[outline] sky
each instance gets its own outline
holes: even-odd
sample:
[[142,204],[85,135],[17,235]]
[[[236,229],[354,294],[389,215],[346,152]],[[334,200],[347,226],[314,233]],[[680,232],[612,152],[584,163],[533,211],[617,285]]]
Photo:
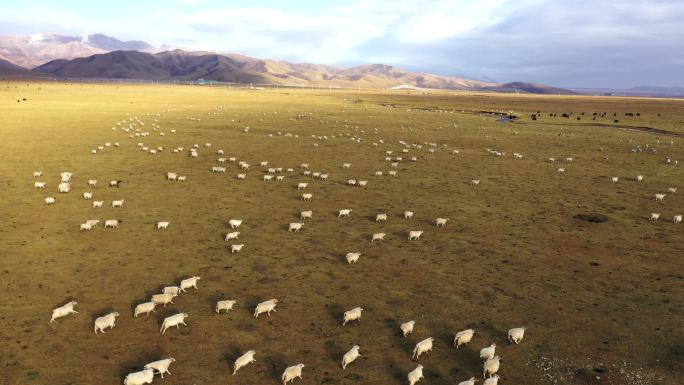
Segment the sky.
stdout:
[[408,70],[503,82],[527,81],[574,88],[627,88],[640,85],[684,86],[684,0],[361,0],[333,1],[255,0],[245,1],[223,0],[119,0],[115,2],[83,0],[0,0],[0,35],[31,34],[45,32],[79,36],[93,33],[102,33],[124,40],[142,40],[156,46],[164,44],[185,49],[240,53],[255,57],[346,66],[373,63],[389,64]]

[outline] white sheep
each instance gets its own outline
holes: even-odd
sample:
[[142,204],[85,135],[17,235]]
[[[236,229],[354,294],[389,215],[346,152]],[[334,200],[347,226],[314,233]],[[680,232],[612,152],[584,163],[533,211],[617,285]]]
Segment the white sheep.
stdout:
[[480,358],[484,360],[488,360],[493,358],[495,355],[496,345],[497,344],[493,343],[492,344],[480,350]]
[[473,329],[468,329],[457,332],[454,339],[454,347],[458,348],[460,345],[464,344],[468,344],[471,340],[475,332]]
[[217,301],[215,309],[216,313],[220,313],[221,310],[225,310],[226,314],[229,310],[233,310],[233,307],[235,303],[236,305],[237,300],[220,300],[222,301]]
[[346,259],[349,264],[353,264],[354,263],[358,260],[361,255],[361,253],[359,252],[351,252],[346,254]]
[[246,179],[246,174],[244,173],[239,173],[241,174],[237,174],[237,178],[238,180],[242,180]]
[[411,219],[414,214],[412,211],[405,211],[404,214],[404,218],[407,219]]
[[457,385],[475,385],[476,380],[475,377],[471,377],[471,378],[465,381],[459,382],[459,384]]
[[234,239],[239,239],[239,236],[240,232],[238,231],[235,232],[227,233],[225,237],[225,241],[228,241]]
[[667,189],[669,193],[675,193],[677,192],[677,188],[673,187],[670,187]]
[[351,163],[343,163],[342,166],[343,169],[349,169],[351,167]]
[[160,294],[156,294],[152,295],[151,300],[151,302],[153,302],[156,304],[163,304],[165,308],[167,306],[165,305],[169,303],[173,304],[172,300],[176,295],[172,293],[162,293]]
[[42,171],[34,171],[33,173],[33,177],[38,177],[42,176]]
[[305,365],[301,363],[296,365],[292,366],[286,368],[281,377],[283,381],[284,385],[285,385],[290,381],[294,382],[295,377],[296,378],[302,378],[302,370],[305,366]]
[[150,312],[155,312],[155,308],[157,304],[154,302],[146,302],[144,303],[138,304],[135,308],[134,313],[134,317],[137,318],[139,314],[145,313],[145,314],[149,315]]
[[416,321],[412,320],[401,324],[400,328],[404,337],[406,337],[413,332],[414,324],[415,326],[415,322]]
[[243,221],[242,219],[231,219],[229,222],[230,227],[234,229],[240,227]]
[[58,192],[61,193],[68,193],[70,190],[70,184],[67,182],[61,182],[58,186]]
[[163,294],[169,293],[174,295],[175,296],[179,296],[181,292],[181,290],[179,286],[168,286],[163,288],[162,293]]
[[343,316],[343,321],[342,326],[345,326],[347,322],[349,322],[355,320],[361,320],[361,316],[362,314],[363,308],[359,307],[357,307],[345,312]]
[[263,181],[272,181],[273,179],[273,175],[264,175],[263,177]]
[[154,369],[145,369],[137,372],[130,373],[125,377],[124,381],[124,385],[142,385],[152,383],[154,375]]
[[480,184],[480,180],[476,180],[475,179],[471,180],[471,185],[474,186],[478,186]]
[[165,221],[158,221],[156,225],[158,230],[167,229],[170,223],[171,222]]
[[444,227],[449,220],[449,218],[437,218],[436,221],[436,226],[439,227]]
[[366,180],[360,180],[357,182],[357,186],[359,187],[363,187],[367,186],[368,181]]
[[484,362],[483,367],[483,378],[486,378],[487,374],[497,374],[495,373],[499,370],[500,364],[500,360],[499,356],[494,356],[494,357]]
[[105,333],[104,329],[109,328],[114,328],[115,324],[116,317],[119,316],[119,312],[113,312],[107,315],[97,318],[94,323],[94,331],[96,335],[100,331],[103,333]]
[[619,178],[616,176],[612,177],[611,176],[612,183],[617,183]]
[[308,185],[308,183],[303,182],[299,182],[301,183],[298,183],[297,188],[299,190],[306,189],[306,188]]
[[664,198],[667,195],[665,194],[655,194],[655,200],[658,201],[662,202]]
[[88,186],[91,187],[96,187],[97,184],[97,180],[95,179],[92,179],[88,180]]
[[124,204],[124,200],[113,200],[111,206],[113,208],[122,208]]
[[423,370],[423,366],[422,365],[418,365],[414,370],[408,373],[408,378],[410,385],[413,385],[421,379],[424,378],[422,370]]
[[644,176],[642,175],[637,175],[636,177],[636,181],[639,182],[643,181]]
[[245,244],[232,244],[231,247],[231,254],[234,253],[238,253],[241,251]]
[[118,230],[118,225],[124,221],[116,219],[112,219],[110,220],[106,220],[104,224],[104,228],[117,228]]
[[376,171],[374,175],[377,176],[382,176],[383,174],[383,172],[381,171]]
[[283,175],[279,175],[277,176],[276,177],[276,181],[282,181],[284,180],[284,176]]
[[483,384],[484,385],[497,385],[498,383],[499,376],[495,374],[496,375],[491,376],[484,381]]
[[79,313],[74,309],[74,306],[78,304],[77,303],[76,301],[70,301],[70,302],[60,307],[53,309],[52,316],[50,322],[50,323],[54,322],[57,318],[60,318],[71,314],[75,314]]
[[513,328],[508,331],[508,340],[516,344],[519,344],[522,340],[524,338],[524,334],[526,329],[525,327],[520,327],[516,328]]
[[48,197],[44,198],[45,205],[51,205],[55,203],[56,201],[57,200],[53,197]]
[[193,287],[198,290],[197,285],[197,281],[201,279],[200,278],[199,276],[194,276],[189,278],[181,280],[180,285],[181,291],[184,292],[191,287]]
[[678,224],[678,223],[682,223],[683,216],[681,215],[675,215],[673,219],[673,223]]
[[80,224],[79,232],[84,230],[88,231],[92,229],[93,227],[93,225],[87,222]]
[[304,225],[304,223],[300,223],[294,222],[289,224],[288,231],[293,232],[291,231],[297,232],[301,231],[300,230]]
[[349,351],[344,354],[342,361],[342,366],[343,370],[345,370],[347,366],[357,359],[358,357],[362,356],[359,352],[360,347],[358,346],[360,345],[354,345]]
[[387,215],[386,213],[376,214],[376,218],[375,220],[376,222],[387,221]]
[[430,337],[429,337],[417,343],[414,348],[412,358],[417,359],[419,358],[422,353],[428,352],[432,350],[434,338]]
[[167,180],[177,180],[178,175],[177,173],[167,172]]
[[310,210],[308,211],[304,211],[300,213],[300,217],[302,220],[307,219],[313,218],[312,217],[313,212]]
[[172,316],[166,317],[163,322],[160,332],[165,335],[165,331],[169,328],[175,326],[178,328],[180,324],[187,326],[183,320],[188,317],[188,313],[179,313]]
[[343,210],[339,210],[338,214],[338,218],[343,217],[349,217],[350,213],[354,210],[350,209],[341,209]]
[[409,231],[408,236],[408,240],[419,240],[419,239],[423,233],[423,231]]
[[187,180],[187,176],[178,176],[177,179],[177,181],[182,182]]
[[255,350],[249,350],[241,356],[236,359],[234,364],[234,368],[233,375],[235,375],[238,370],[243,367],[251,363],[255,362],[257,361],[253,358],[256,352]]
[[661,214],[657,213],[651,213],[650,217],[649,218],[650,221],[656,221],[660,218]]
[[386,233],[382,232],[380,233],[376,233],[372,234],[372,238],[371,241],[372,243],[376,241],[376,240],[380,241],[384,241],[384,237],[386,236]]
[[151,362],[144,366],[145,369],[151,369],[155,370],[160,374],[162,379],[165,373],[171,375],[170,370],[169,372],[169,367],[171,363],[175,362],[175,359],[171,357],[168,358]]
[[388,171],[388,175],[391,176],[395,176],[397,175],[397,171],[393,170],[389,170],[391,171]]
[[46,183],[47,182],[34,182],[34,188],[39,189],[45,189]]
[[311,201],[313,194],[311,193],[305,193],[307,194],[302,194],[301,199],[304,201]]
[[92,206],[95,210],[95,208],[101,208],[103,205],[104,201],[94,201],[92,202]]
[[120,187],[121,180],[111,180],[109,184],[110,187]]
[[355,186],[357,183],[358,182],[354,179],[348,179],[347,182],[347,184],[351,186]]
[[269,299],[271,300],[264,301],[259,303],[255,308],[254,315],[253,315],[256,319],[261,313],[266,312],[269,317],[271,311],[276,312],[275,308],[279,300],[275,299]]

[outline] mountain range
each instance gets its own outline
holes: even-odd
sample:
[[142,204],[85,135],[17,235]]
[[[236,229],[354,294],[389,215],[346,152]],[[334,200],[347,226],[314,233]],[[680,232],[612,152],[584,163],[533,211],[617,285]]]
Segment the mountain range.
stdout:
[[404,84],[421,88],[559,94],[571,94],[576,92],[532,83],[509,83],[505,84],[418,72],[408,72],[396,67],[382,64],[374,64],[343,68],[325,65],[254,58],[238,54],[227,54],[205,51],[170,50],[167,46],[155,47],[141,41],[123,41],[101,34],[96,34],[78,37],[42,33],[34,35],[14,36],[0,36],[0,75],[9,76],[69,78],[120,79],[138,79],[156,81],[194,81],[200,79],[225,82],[344,87],[389,88]]

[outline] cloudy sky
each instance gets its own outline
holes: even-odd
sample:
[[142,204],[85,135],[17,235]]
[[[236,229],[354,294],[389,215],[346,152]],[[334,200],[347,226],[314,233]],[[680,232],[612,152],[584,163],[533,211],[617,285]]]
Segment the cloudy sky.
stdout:
[[404,69],[503,81],[530,81],[568,87],[605,87],[626,88],[639,85],[684,86],[684,0],[330,0],[283,1],[277,0],[120,0],[115,2],[82,0],[39,1],[0,0],[0,34],[30,34],[42,32],[76,35],[103,33],[125,40],[143,40],[153,45],[166,44],[182,48],[234,52],[257,57],[331,64],[342,66],[379,62],[398,66]]

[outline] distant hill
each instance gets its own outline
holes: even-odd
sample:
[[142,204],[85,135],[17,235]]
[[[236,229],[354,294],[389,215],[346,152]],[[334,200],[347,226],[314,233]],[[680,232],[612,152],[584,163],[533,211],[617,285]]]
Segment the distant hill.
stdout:
[[562,94],[567,95],[580,94],[577,92],[562,88],[548,86],[541,84],[521,82],[512,82],[489,87],[488,89],[499,92],[519,92],[537,94]]
[[640,86],[634,87],[627,90],[631,92],[638,93],[646,95],[651,95],[674,96],[684,96],[684,87],[669,87],[647,86]]

